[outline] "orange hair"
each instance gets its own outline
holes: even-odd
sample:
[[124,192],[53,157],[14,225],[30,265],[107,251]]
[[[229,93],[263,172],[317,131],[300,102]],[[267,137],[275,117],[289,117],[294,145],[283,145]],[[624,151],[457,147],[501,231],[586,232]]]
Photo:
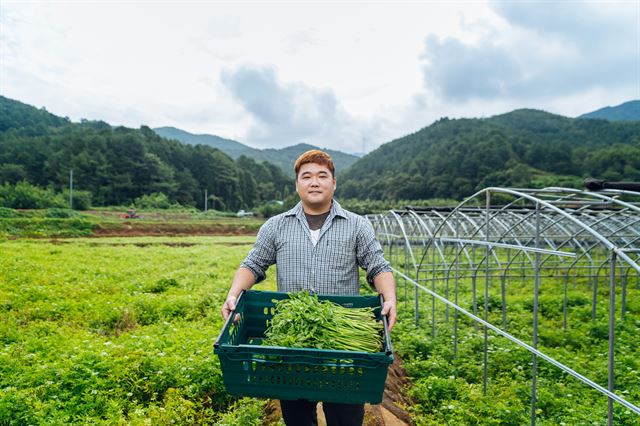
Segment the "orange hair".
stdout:
[[294,169],[296,176],[297,176],[301,167],[305,164],[312,163],[321,165],[327,167],[331,172],[332,176],[336,175],[335,174],[335,167],[332,159],[330,155],[323,151],[319,150],[309,150],[299,156],[294,165]]

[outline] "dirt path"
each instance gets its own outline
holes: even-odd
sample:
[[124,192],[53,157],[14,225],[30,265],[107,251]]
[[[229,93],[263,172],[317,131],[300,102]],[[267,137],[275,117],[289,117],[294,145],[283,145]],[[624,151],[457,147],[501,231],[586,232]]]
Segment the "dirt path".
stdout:
[[[413,424],[411,423],[407,423],[395,416],[392,412],[388,410],[382,405],[375,405],[365,404],[365,416],[363,426],[408,426]],[[327,426],[327,425],[322,408],[322,404],[318,404],[318,409],[317,413],[318,417],[318,426]]]
[[[398,356],[396,354],[394,363],[389,367],[382,404],[375,405],[365,404],[365,415],[363,426],[413,426],[414,424],[405,408],[411,405],[411,402],[406,395],[406,391],[410,383],[407,377],[406,373]],[[280,407],[278,401],[270,400],[265,410],[265,417],[263,425],[268,426],[276,424],[281,417]],[[322,404],[318,404],[317,415],[318,413],[318,426],[327,426],[322,408]]]

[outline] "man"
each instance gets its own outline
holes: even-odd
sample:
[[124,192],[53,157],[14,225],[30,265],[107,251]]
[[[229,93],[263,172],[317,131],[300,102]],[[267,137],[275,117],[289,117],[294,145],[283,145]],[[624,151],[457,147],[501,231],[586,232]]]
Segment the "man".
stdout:
[[[331,157],[323,151],[311,150],[301,155],[295,163],[294,170],[296,174],[295,187],[301,201],[291,210],[267,220],[260,229],[254,246],[235,274],[226,300],[222,308],[222,315],[226,319],[235,305],[240,292],[263,280],[270,265],[277,264],[277,291],[292,292],[304,290],[321,294],[337,294],[354,295],[359,293],[359,266],[367,271],[367,280],[383,297],[382,315],[388,315],[389,329],[393,328],[396,318],[396,303],[395,284],[389,263],[384,259],[381,247],[377,241],[372,227],[366,219],[343,209],[333,198],[336,187],[335,168]],[[280,401],[284,420],[287,426],[307,426],[316,425],[316,402],[303,400],[298,401]],[[323,403],[323,409],[328,425],[362,425],[365,407],[361,404],[345,404]]]

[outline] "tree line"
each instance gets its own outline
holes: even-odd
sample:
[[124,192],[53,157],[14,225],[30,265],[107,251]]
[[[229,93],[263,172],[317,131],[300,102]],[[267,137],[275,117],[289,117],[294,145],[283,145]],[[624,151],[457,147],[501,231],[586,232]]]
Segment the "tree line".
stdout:
[[0,97],[0,184],[11,185],[23,182],[60,192],[68,188],[70,171],[73,170],[74,189],[90,193],[92,205],[127,205],[143,195],[158,193],[165,194],[170,201],[186,206],[204,206],[205,188],[208,194],[209,208],[221,210],[249,209],[274,199],[281,200],[293,191],[292,181],[275,165],[265,162],[259,163],[247,157],[240,157],[235,161],[218,149],[202,145],[193,146],[162,138],[146,126],[136,129],[109,126],[106,122],[83,120],[79,123],[73,123],[69,120],[4,97]]
[[[338,175],[337,197],[358,204],[357,200],[379,200],[405,203],[409,200],[446,199],[460,200],[487,186],[534,187],[557,186],[581,187],[584,178],[591,177],[612,181],[640,181],[640,122],[613,122],[597,119],[573,119],[535,110],[517,110],[510,113],[484,119],[442,119],[419,131],[381,146]],[[93,205],[126,205],[149,194],[163,194],[170,203],[203,208],[206,188],[209,208],[220,210],[253,209],[274,200],[285,200],[285,208],[296,201],[292,179],[276,165],[242,156],[235,161],[218,149],[203,145],[188,145],[162,138],[146,126],[136,129],[109,126],[106,122],[83,120],[77,123],[16,101],[0,96],[0,183],[8,195],[12,185],[22,181],[60,194],[68,187],[69,171],[73,170],[75,190],[81,190],[85,201],[88,193]],[[28,193],[27,187],[21,187],[22,193]]]
[[510,113],[485,119],[443,119],[417,132],[388,143],[368,154],[339,176],[338,196],[348,198],[369,198],[379,200],[450,198],[461,200],[486,186],[532,187],[558,186],[581,187],[584,178],[593,177],[610,181],[640,181],[640,122],[612,122],[596,119],[573,119],[534,110],[517,110]]

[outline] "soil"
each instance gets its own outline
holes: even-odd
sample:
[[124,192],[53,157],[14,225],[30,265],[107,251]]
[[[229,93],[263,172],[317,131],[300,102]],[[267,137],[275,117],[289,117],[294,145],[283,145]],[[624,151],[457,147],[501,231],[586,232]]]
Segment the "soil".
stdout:
[[121,223],[105,225],[93,230],[93,236],[98,237],[123,237],[146,236],[200,236],[204,235],[209,236],[226,236],[255,235],[257,231],[256,227],[233,224],[199,223],[182,223],[142,222],[126,221]]
[[[113,246],[122,246],[151,247],[156,246],[179,247],[190,247],[198,245],[198,243],[186,242],[171,242],[167,241],[151,242],[135,242],[131,243],[123,242],[99,241],[101,242],[91,242],[87,244],[92,247]],[[231,241],[220,241],[215,243],[218,246],[234,246],[247,245],[251,243],[237,241],[239,242]],[[48,242],[54,245],[70,244],[73,242],[59,239],[52,239]]]
[[[412,426],[414,425],[409,414],[405,409],[411,405],[411,401],[405,393],[410,383],[399,357],[395,355],[394,363],[389,368],[382,403],[375,405],[366,404],[363,426]],[[269,400],[265,408],[263,426],[270,426],[276,425],[281,418],[281,413],[279,404],[277,400]],[[320,404],[318,404],[318,426],[326,426],[326,421]]]

